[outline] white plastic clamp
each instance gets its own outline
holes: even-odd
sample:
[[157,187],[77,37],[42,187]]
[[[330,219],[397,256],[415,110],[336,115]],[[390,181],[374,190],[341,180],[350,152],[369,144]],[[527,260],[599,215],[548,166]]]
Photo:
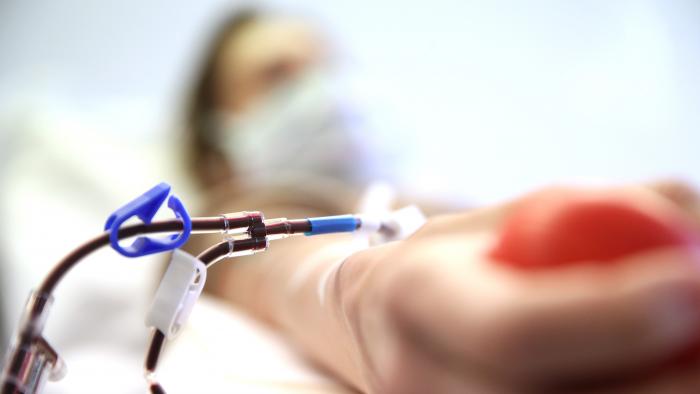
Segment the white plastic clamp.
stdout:
[[173,252],[168,268],[161,281],[146,319],[146,325],[157,329],[164,333],[168,339],[172,339],[178,334],[190,315],[193,307],[200,295],[205,284],[207,268],[205,264],[195,257],[176,248]]

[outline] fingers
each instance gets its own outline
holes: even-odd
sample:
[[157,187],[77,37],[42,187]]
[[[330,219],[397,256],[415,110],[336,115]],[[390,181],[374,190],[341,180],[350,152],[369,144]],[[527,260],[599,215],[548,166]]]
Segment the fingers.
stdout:
[[558,383],[606,380],[621,378],[660,366],[697,342],[700,331],[700,273],[693,258],[675,250],[650,254],[643,258],[636,258],[610,272],[585,272],[573,270],[571,277],[547,278],[533,281],[521,289],[526,293],[509,312],[509,317],[500,322],[505,335],[495,338],[503,360],[522,360],[520,368],[512,369],[518,375],[534,381],[552,381]]
[[648,186],[651,190],[659,194],[673,203],[681,209],[693,220],[698,224],[700,224],[700,194],[692,187],[688,184],[681,181],[665,180],[650,183]]

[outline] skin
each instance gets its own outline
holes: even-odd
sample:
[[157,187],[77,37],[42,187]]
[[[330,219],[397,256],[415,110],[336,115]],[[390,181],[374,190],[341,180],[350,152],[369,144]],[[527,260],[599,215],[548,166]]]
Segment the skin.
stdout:
[[326,55],[325,48],[319,37],[306,23],[292,18],[270,16],[262,18],[245,28],[235,37],[229,40],[223,49],[215,72],[217,102],[220,110],[235,114],[249,111],[263,97],[273,89],[295,78],[311,66],[324,62]]
[[[505,204],[462,213],[433,217],[415,234],[407,239],[353,253],[347,247],[351,237],[343,235],[275,241],[266,253],[219,264],[211,274],[212,291],[273,326],[292,341],[315,363],[359,391],[370,393],[506,393],[549,392],[620,393],[700,393],[700,376],[697,362],[668,364],[673,358],[696,343],[700,329],[700,257],[692,246],[679,246],[660,248],[620,258],[613,264],[583,263],[527,272],[496,262],[488,254],[505,222],[521,199]],[[228,46],[219,66],[219,106],[237,114],[247,110],[264,94],[321,59],[322,47],[312,33],[297,22],[272,19],[260,20]],[[690,188],[672,181],[657,184],[595,191],[638,207],[649,215],[677,215],[697,227],[698,197]],[[338,212],[314,211],[298,201],[218,196],[212,200],[227,202],[208,206],[207,211],[232,211],[254,207],[270,216],[301,217]],[[195,253],[217,239],[210,239],[188,247]],[[550,189],[538,192],[552,197],[572,190]]]
[[[433,217],[413,237],[353,253],[346,248],[351,238],[344,235],[291,239],[275,241],[265,253],[219,264],[209,276],[217,279],[216,293],[279,330],[317,364],[356,389],[370,393],[506,393],[549,392],[616,393],[698,392],[700,386],[697,363],[668,364],[697,341],[700,330],[700,259],[694,246],[661,247],[604,264],[594,261],[534,271],[517,269],[489,258],[488,252],[518,201],[468,212]],[[595,191],[631,203],[651,215],[679,214],[697,227],[696,201],[681,203],[656,185]],[[321,214],[296,205],[268,200],[262,208],[269,216],[301,217]],[[534,194],[571,194],[573,189],[549,189]],[[241,206],[253,206],[255,198],[238,200]],[[212,239],[191,248],[196,251],[217,239]]]
[[[662,368],[668,360],[697,341],[700,322],[700,281],[697,252],[691,247],[664,248],[622,258],[613,264],[583,263],[539,271],[519,271],[490,260],[486,253],[511,210],[512,203],[483,210],[433,219],[413,237],[386,247],[359,253],[348,260],[340,272],[337,287],[339,307],[346,314],[351,332],[360,342],[367,391],[395,393],[445,392],[520,392],[578,388],[584,382],[593,386],[588,392],[637,392],[662,387],[677,388],[679,392],[694,392],[700,388],[696,369],[691,365],[666,369]],[[678,205],[649,203],[647,198],[654,189],[631,188],[627,190],[607,190],[612,199],[622,195],[632,204],[643,204],[646,213],[660,214],[671,206],[679,214],[692,215]],[[563,190],[549,190],[540,193],[569,193]]]

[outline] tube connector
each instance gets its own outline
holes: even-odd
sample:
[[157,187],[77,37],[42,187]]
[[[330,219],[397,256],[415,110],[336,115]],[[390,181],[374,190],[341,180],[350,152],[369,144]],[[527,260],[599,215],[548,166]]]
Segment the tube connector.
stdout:
[[258,237],[254,238],[239,239],[233,238],[228,239],[229,249],[229,253],[223,257],[228,258],[244,256],[255,254],[267,250],[269,243],[267,237]]
[[228,213],[220,215],[224,221],[224,225],[223,234],[230,236],[237,236],[241,234],[248,234],[254,237],[254,233],[259,231],[260,226],[263,226],[264,216],[260,211],[242,211],[240,212]]

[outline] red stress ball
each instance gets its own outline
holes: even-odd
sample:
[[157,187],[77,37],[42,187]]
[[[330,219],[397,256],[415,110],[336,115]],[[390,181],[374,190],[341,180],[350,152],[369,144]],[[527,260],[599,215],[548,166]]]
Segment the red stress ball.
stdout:
[[489,255],[497,261],[518,267],[528,268],[557,266],[580,262],[609,263],[625,256],[658,248],[691,244],[689,227],[676,209],[660,197],[649,194],[635,199],[623,194],[567,190],[553,190],[530,196],[516,205],[504,224],[498,242]]

